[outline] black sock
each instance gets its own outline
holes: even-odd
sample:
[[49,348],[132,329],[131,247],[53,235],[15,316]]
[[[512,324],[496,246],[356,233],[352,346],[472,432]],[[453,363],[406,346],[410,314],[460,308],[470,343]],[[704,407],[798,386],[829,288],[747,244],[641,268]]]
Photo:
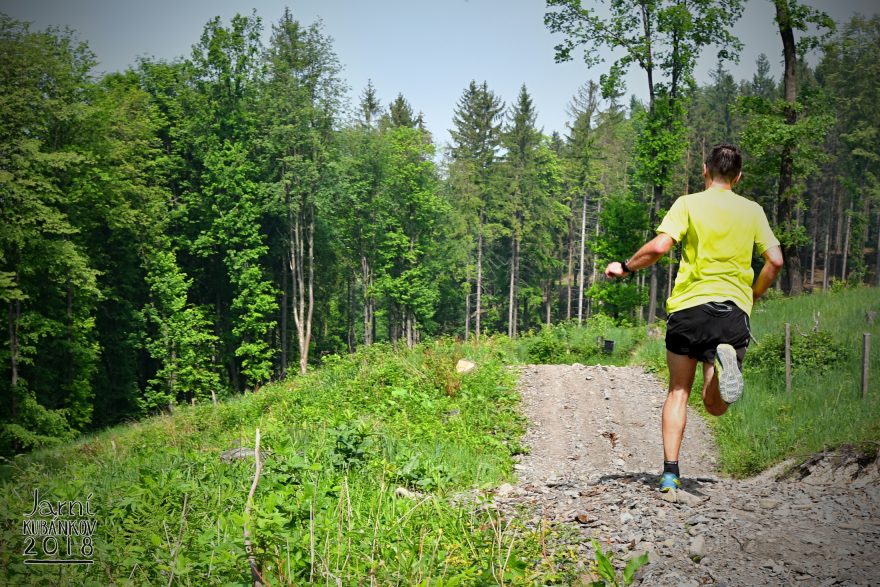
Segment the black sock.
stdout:
[[676,475],[676,476],[680,476],[679,469],[678,461],[664,461],[664,466],[663,473],[672,473]]

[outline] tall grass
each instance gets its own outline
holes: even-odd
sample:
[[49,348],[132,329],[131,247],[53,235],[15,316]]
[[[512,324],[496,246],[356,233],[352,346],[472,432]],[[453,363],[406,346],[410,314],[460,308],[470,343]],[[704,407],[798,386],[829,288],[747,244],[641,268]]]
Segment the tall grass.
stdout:
[[[444,340],[427,343],[404,353],[379,344],[348,357],[328,357],[321,369],[224,404],[190,407],[127,426],[118,427],[65,446],[19,458],[4,466],[0,502],[3,519],[0,529],[0,583],[53,585],[118,583],[202,585],[250,584],[242,528],[248,522],[261,573],[272,585],[331,584],[526,584],[527,562],[537,557],[538,547],[515,522],[503,522],[494,511],[475,502],[462,506],[449,498],[457,492],[489,487],[511,477],[511,454],[518,452],[523,426],[512,374],[503,368],[507,349],[492,338],[475,347]],[[82,500],[91,494],[99,526],[94,537],[93,566],[25,566],[21,522],[30,505],[34,488],[51,500]],[[244,518],[245,501],[254,473],[253,459],[222,462],[219,454],[233,446],[252,447],[255,428],[260,427],[265,461],[250,521]],[[454,372],[455,361],[464,355],[478,362],[477,370],[465,376]]]

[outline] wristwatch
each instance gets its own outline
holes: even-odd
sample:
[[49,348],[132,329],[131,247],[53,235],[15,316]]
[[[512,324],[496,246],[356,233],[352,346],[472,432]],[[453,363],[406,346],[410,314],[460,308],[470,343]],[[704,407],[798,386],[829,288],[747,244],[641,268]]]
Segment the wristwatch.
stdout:
[[632,270],[627,266],[627,262],[625,261],[620,261],[621,266],[624,272],[627,273],[632,273]]

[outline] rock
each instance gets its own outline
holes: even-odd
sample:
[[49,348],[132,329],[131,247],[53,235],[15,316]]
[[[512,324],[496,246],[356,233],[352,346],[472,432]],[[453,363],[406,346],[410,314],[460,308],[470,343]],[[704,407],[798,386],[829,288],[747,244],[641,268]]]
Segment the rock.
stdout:
[[504,483],[495,490],[495,495],[499,497],[505,497],[509,495],[513,492],[514,488],[510,483]]
[[624,460],[619,458],[617,458],[612,460],[613,464],[620,467],[624,467],[626,464]]
[[620,519],[621,524],[627,524],[633,521],[633,515],[628,512],[623,512],[625,513],[621,514]]
[[525,465],[517,463],[518,464],[514,464],[513,469],[520,472],[527,471],[528,467]]
[[571,365],[574,368],[582,368],[585,366],[581,364],[576,362]]
[[590,523],[591,519],[588,513],[584,512],[578,512],[574,517],[575,521],[581,524],[585,524]]
[[611,399],[610,395],[609,390],[605,389],[602,390],[603,396],[603,397],[605,400],[609,400]]
[[705,498],[702,498],[682,490],[677,490],[677,499],[678,503],[682,503],[689,506],[693,507],[705,501]]
[[456,372],[462,374],[466,374],[472,372],[476,367],[475,363],[466,359],[460,359],[456,364]]
[[705,556],[706,552],[705,539],[703,535],[697,535],[691,540],[688,551],[689,551],[689,558],[698,564]]
[[[220,460],[226,463],[230,463],[236,460],[240,460],[253,459],[255,452],[253,448],[245,447],[238,447],[223,452],[220,456]],[[265,460],[266,456],[266,452],[262,451],[260,453],[261,460]]]
[[779,500],[769,498],[759,499],[758,505],[763,509],[774,509],[780,504]]
[[395,490],[395,496],[399,498],[417,499],[417,498],[421,497],[421,494],[412,491],[404,487],[397,487]]

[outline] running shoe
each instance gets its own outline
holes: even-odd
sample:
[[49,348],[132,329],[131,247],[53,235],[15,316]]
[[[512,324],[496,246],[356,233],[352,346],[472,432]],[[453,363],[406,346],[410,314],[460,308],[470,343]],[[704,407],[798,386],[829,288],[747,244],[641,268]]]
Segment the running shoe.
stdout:
[[744,386],[742,374],[738,366],[736,351],[730,344],[719,344],[716,350],[715,368],[719,383],[719,389],[722,400],[728,404],[736,402],[741,396]]
[[677,490],[681,488],[681,482],[678,475],[670,472],[665,472],[661,477],[659,490],[664,493],[673,490]]

